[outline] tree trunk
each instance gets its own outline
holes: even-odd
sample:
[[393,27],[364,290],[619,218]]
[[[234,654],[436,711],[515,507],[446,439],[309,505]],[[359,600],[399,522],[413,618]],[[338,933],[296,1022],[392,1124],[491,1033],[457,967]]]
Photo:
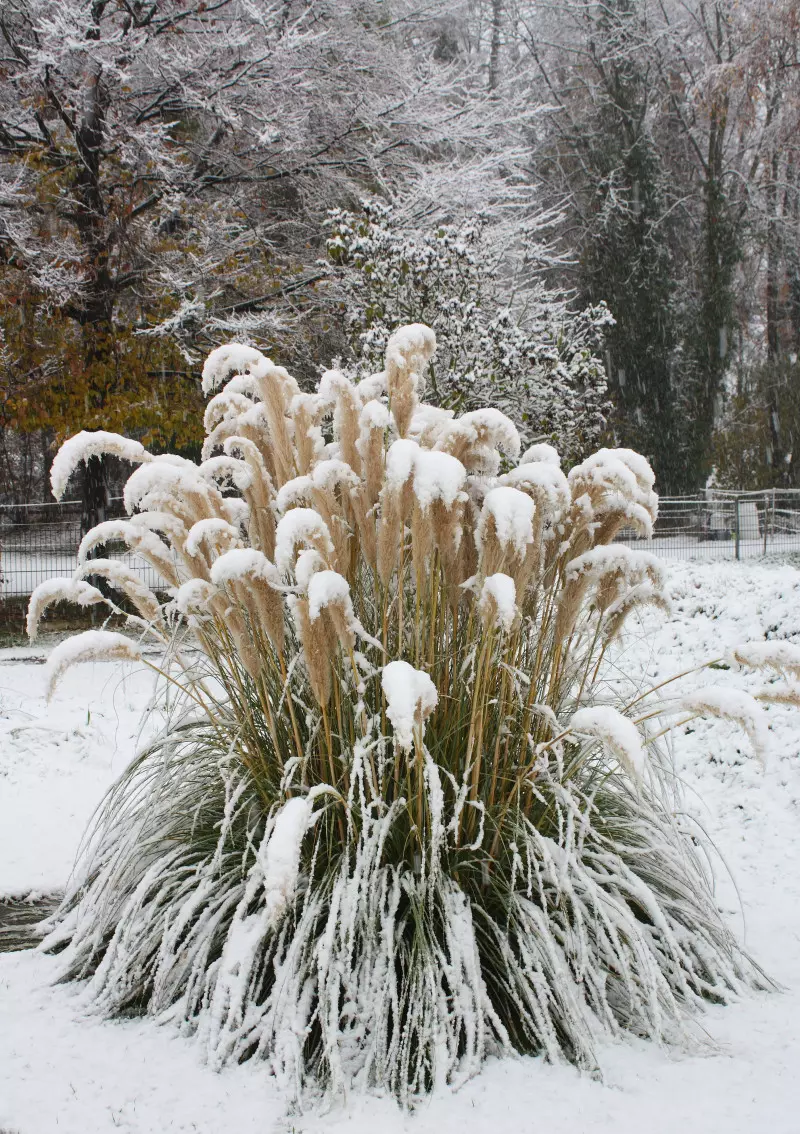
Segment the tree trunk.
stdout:
[[[788,293],[786,314],[791,332],[792,349],[796,353],[800,353],[800,250],[795,239],[789,238],[784,251],[786,267],[786,276]],[[784,223],[787,232],[797,234],[800,223],[800,196],[797,183],[797,169],[794,151],[790,148],[787,155],[783,215]]]
[[490,90],[495,90],[499,81],[500,44],[502,21],[502,0],[492,0],[492,25],[489,65],[489,77],[488,84]]
[[[82,481],[82,498],[81,529],[83,534],[105,519],[109,501],[108,478],[108,461],[105,456],[91,458],[85,463]],[[111,353],[111,313],[108,307],[110,301],[108,295],[101,295],[90,309],[91,315],[84,327],[84,356],[87,372],[91,373],[92,369],[107,362]],[[106,391],[103,383],[98,381],[92,388],[92,410],[102,409]]]
[[779,277],[778,220],[777,212],[778,200],[777,185],[779,165],[777,152],[773,152],[769,165],[769,171],[766,189],[767,221],[766,321],[767,355],[769,361],[775,361],[779,354],[778,301]]
[[732,320],[732,284],[737,255],[736,228],[731,206],[724,187],[724,141],[728,109],[726,99],[713,104],[711,112],[704,189],[704,240],[698,291],[700,298],[694,352],[696,376],[690,424],[691,440],[687,476],[693,490],[702,487],[711,469],[711,441],[717,410],[717,400],[720,395],[730,352],[730,332]]
[[81,534],[85,533],[106,519],[109,498],[107,480],[106,460],[102,457],[93,456],[85,463],[82,482]]
[[779,163],[777,152],[773,152],[768,167],[768,179],[766,189],[767,225],[766,320],[767,355],[767,407],[770,442],[770,463],[773,470],[773,483],[779,487],[785,484],[787,469],[785,448],[782,441],[780,417],[780,378],[777,364],[780,352],[778,317],[779,263],[778,232],[778,197],[777,186]]

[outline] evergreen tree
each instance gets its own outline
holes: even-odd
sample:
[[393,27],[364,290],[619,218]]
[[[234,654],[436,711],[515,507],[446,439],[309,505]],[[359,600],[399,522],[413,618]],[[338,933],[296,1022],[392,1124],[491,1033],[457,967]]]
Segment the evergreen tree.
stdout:
[[588,224],[581,258],[580,286],[586,302],[606,301],[617,323],[607,334],[609,386],[616,406],[615,426],[622,442],[646,454],[653,463],[661,490],[674,492],[683,487],[683,457],[676,427],[676,389],[673,378],[677,335],[674,298],[674,270],[669,246],[668,203],[664,173],[648,127],[649,96],[647,75],[636,54],[639,31],[634,0],[616,0],[602,10],[590,43],[600,80],[594,117],[583,134],[585,165],[597,186],[588,203]]

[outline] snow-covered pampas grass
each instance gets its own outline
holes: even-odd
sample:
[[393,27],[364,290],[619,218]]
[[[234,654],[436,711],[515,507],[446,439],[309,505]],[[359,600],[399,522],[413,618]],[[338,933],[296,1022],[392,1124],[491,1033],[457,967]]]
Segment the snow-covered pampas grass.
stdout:
[[[514,424],[495,410],[452,417],[422,404],[424,370],[436,344],[428,328],[410,327],[391,337],[384,372],[355,387],[338,371],[325,374],[316,395],[301,394],[289,375],[252,348],[220,348],[203,371],[207,393],[230,378],[214,399],[203,466],[164,456],[140,464],[125,489],[134,528],[121,534],[155,565],[162,563],[167,596],[159,610],[110,567],[104,573],[138,608],[137,626],[167,645],[161,671],[174,695],[163,736],[140,756],[110,793],[46,946],[63,950],[65,976],[85,979],[103,1012],[146,1011],[198,1034],[212,1063],[262,1057],[295,1095],[311,1087],[388,1089],[406,1104],[437,1084],[460,1084],[492,1053],[531,1052],[593,1068],[600,1034],[685,1038],[693,1009],[766,979],[740,950],[715,907],[703,849],[677,824],[679,788],[659,737],[665,721],[704,711],[739,716],[755,736],[753,713],[710,694],[696,704],[664,698],[664,688],[612,704],[602,677],[605,653],[638,606],[665,603],[660,566],[651,556],[609,543],[624,525],[649,531],[658,508],[648,463],[629,450],[602,450],[565,475],[551,446],[537,444],[522,456]],[[98,648],[123,649],[115,638],[58,655],[56,670]],[[794,672],[795,658],[759,659]],[[50,594],[33,598],[34,625]]]

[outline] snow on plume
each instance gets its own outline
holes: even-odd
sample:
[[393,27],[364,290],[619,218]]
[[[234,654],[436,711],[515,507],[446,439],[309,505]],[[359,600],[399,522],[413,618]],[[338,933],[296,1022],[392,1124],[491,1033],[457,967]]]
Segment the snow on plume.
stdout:
[[654,474],[647,460],[631,450],[601,448],[569,472],[568,479],[571,486],[585,484],[589,490],[596,489],[619,493],[624,499],[644,509],[651,521],[655,521],[658,513],[658,497],[653,490]]
[[350,392],[359,400],[359,396],[349,378],[340,371],[335,369],[325,371],[320,379],[316,396],[319,404],[327,409],[332,408],[336,403],[341,393]]
[[481,548],[490,516],[494,521],[498,541],[504,547],[511,545],[518,555],[522,556],[533,539],[532,526],[535,508],[533,500],[524,493],[512,487],[500,486],[489,491],[485,497],[476,533],[476,540]]
[[554,466],[560,469],[561,465],[561,457],[554,447],[545,443],[537,443],[529,447],[520,457],[519,464],[523,465],[531,463],[543,463]]
[[239,528],[246,532],[250,517],[250,507],[248,503],[240,498],[236,497],[227,497],[223,499],[221,506],[227,520],[235,528]]
[[423,403],[417,406],[412,416],[409,429],[409,433],[412,438],[418,441],[424,440],[426,444],[432,445],[437,441],[443,430],[447,427],[454,417],[454,410],[438,407]]
[[390,427],[392,420],[388,407],[382,402],[376,399],[369,399],[363,406],[360,412],[359,419],[362,433],[376,429],[384,431]]
[[386,361],[401,367],[408,366],[419,375],[436,352],[436,337],[432,329],[420,323],[402,327],[389,337],[386,348]]
[[509,417],[494,407],[486,407],[466,413],[457,421],[464,428],[474,429],[479,441],[497,449],[511,459],[518,459],[521,446],[519,434],[516,427]]
[[743,666],[756,669],[767,668],[790,674],[794,677],[800,677],[800,646],[786,641],[769,640],[750,642],[735,647],[729,654],[730,660]]
[[252,397],[258,396],[258,388],[254,375],[249,373],[243,374],[236,374],[227,381],[220,392],[222,394],[238,394],[245,395],[248,399],[248,407],[252,406]]
[[576,558],[567,565],[566,578],[571,582],[583,574],[592,583],[612,572],[618,572],[628,581],[632,583],[641,581],[647,576],[656,586],[664,587],[666,578],[664,566],[657,557],[647,552],[632,549],[623,544],[599,545]]
[[199,467],[199,475],[212,484],[219,482],[230,482],[239,492],[246,492],[253,484],[253,472],[245,461],[227,455],[208,458]]
[[393,727],[396,740],[401,750],[410,751],[414,743],[414,726],[421,725],[435,708],[438,701],[438,695],[435,685],[428,674],[413,667],[403,660],[396,660],[383,667],[381,679],[382,687],[387,703],[387,715]]
[[215,546],[221,542],[227,546],[241,544],[239,533],[236,528],[225,520],[220,518],[208,518],[196,522],[191,528],[186,538],[185,545],[186,554],[193,556],[200,554],[204,543],[210,548]]
[[304,474],[289,480],[280,488],[274,502],[275,513],[282,514],[294,507],[308,501],[313,489],[312,476]]
[[599,453],[611,452],[633,472],[639,484],[643,491],[648,491],[653,489],[655,482],[655,474],[646,458],[634,450],[627,448],[616,448],[612,450],[600,450]]
[[202,373],[202,390],[206,395],[225,382],[232,374],[244,374],[256,366],[271,365],[269,360],[258,349],[235,342],[218,347],[209,354],[205,362]]
[[309,499],[314,489],[330,492],[340,483],[353,487],[359,483],[358,478],[348,463],[336,458],[319,461],[309,474],[304,474],[287,481],[278,492],[274,505],[276,513],[281,514]]
[[462,492],[466,479],[466,471],[461,462],[449,454],[420,448],[416,453],[414,459],[414,494],[421,509],[425,510],[436,500],[441,500],[447,509],[451,508]]
[[550,511],[555,522],[568,511],[571,501],[571,494],[567,477],[555,464],[541,462],[522,463],[501,477],[500,484],[518,488],[523,491],[529,489],[538,496],[545,497]]
[[47,700],[51,698],[56,685],[65,671],[74,664],[92,661],[126,660],[139,661],[142,657],[141,646],[133,640],[119,633],[103,630],[89,630],[66,639],[54,648],[50,654],[46,666],[47,688]]
[[109,454],[134,463],[142,463],[151,461],[152,457],[139,442],[114,433],[103,431],[81,431],[63,443],[59,449],[52,464],[50,478],[53,495],[58,501],[62,497],[72,474],[81,462],[88,462],[90,458]]
[[150,511],[132,514],[128,522],[135,528],[140,528],[149,532],[163,532],[176,545],[180,545],[186,536],[186,529],[182,521],[171,513],[160,511]]
[[137,525],[132,522],[120,519],[104,521],[92,528],[82,539],[78,549],[77,559],[79,563],[85,561],[90,551],[109,542],[123,541],[134,551],[149,552],[160,557],[169,552],[168,548],[159,537],[142,525]]
[[605,488],[616,489],[634,497],[639,491],[637,479],[629,467],[617,458],[613,450],[602,449],[592,454],[581,463],[570,470],[568,477],[570,484],[579,481]]
[[769,734],[766,715],[759,703],[749,694],[743,691],[715,686],[703,689],[680,698],[675,707],[679,711],[686,711],[699,716],[706,715],[730,720],[736,723],[747,733],[757,757],[765,764],[769,745]]
[[319,617],[323,609],[332,604],[341,605],[352,622],[353,612],[349,585],[346,579],[337,572],[328,569],[314,572],[308,580],[307,588],[309,607],[309,617],[313,622]]
[[209,604],[216,592],[214,585],[206,580],[198,578],[192,578],[183,583],[176,592],[174,601],[176,609],[185,616],[201,613],[209,613]]
[[137,573],[120,560],[103,558],[97,558],[80,563],[75,570],[75,579],[87,576],[99,575],[107,579],[110,584],[130,598],[141,615],[148,621],[157,622],[161,621],[161,608],[157,597],[144,581],[141,575]]
[[483,617],[500,628],[507,634],[511,631],[517,613],[516,598],[516,589],[514,581],[511,577],[503,573],[498,572],[486,578],[481,589],[479,608]]
[[307,591],[312,576],[316,573],[327,569],[324,560],[316,549],[305,549],[298,554],[294,570],[297,583],[302,591]]
[[385,474],[385,486],[392,491],[400,491],[412,477],[416,464],[417,456],[420,450],[416,442],[408,439],[398,439],[389,448],[386,455]]
[[317,415],[323,408],[321,401],[316,393],[310,393],[302,391],[293,395],[290,399],[288,409],[289,413],[292,417],[304,410],[312,419],[316,419]]
[[48,579],[37,586],[31,594],[27,614],[26,630],[31,642],[36,639],[39,623],[44,612],[49,606],[62,601],[77,603],[77,605],[84,607],[104,601],[104,597],[98,589],[83,580],[62,577]]
[[609,706],[591,706],[580,709],[572,715],[569,726],[571,731],[597,738],[625,768],[632,775],[641,781],[646,765],[646,755],[638,729],[631,720]]
[[308,508],[294,508],[281,518],[276,528],[275,561],[278,568],[284,575],[291,570],[294,564],[294,555],[297,544],[301,543],[312,544],[321,554],[332,556],[334,551],[328,527],[316,511]]
[[254,578],[262,579],[273,584],[277,582],[276,568],[263,553],[253,548],[233,548],[217,558],[211,567],[211,581],[216,586],[222,586],[228,583],[245,581]]
[[242,394],[231,391],[226,388],[211,399],[207,404],[204,415],[204,429],[207,434],[211,433],[221,422],[234,419],[252,408],[253,402]]
[[620,492],[608,492],[596,506],[594,512],[597,519],[611,512],[615,512],[624,516],[629,526],[635,529],[646,539],[652,538],[653,532],[653,518],[656,513],[656,505],[646,507],[636,500],[631,500]]
[[448,453],[421,448],[414,440],[404,438],[394,441],[387,452],[385,471],[385,485],[391,491],[398,492],[404,488],[413,477],[414,494],[421,509],[425,510],[436,500],[441,500],[447,509],[451,508],[462,492],[466,481],[466,470],[461,462]]
[[350,465],[340,459],[327,459],[319,462],[315,465],[310,474],[312,483],[315,487],[327,490],[331,490],[342,482],[354,487],[360,482]]
[[510,418],[495,408],[487,407],[466,413],[445,427],[436,443],[436,449],[448,449],[454,441],[461,439],[474,446],[482,446],[499,451],[514,461],[520,454],[521,443],[518,431]]
[[363,404],[379,399],[386,394],[386,373],[382,371],[366,377],[357,383],[355,388]]
[[138,507],[143,509],[158,508],[168,501],[185,499],[186,493],[197,492],[202,494],[204,489],[208,487],[199,477],[198,467],[189,463],[178,465],[166,462],[152,461],[136,470],[124,485],[123,498],[126,510],[130,515]]

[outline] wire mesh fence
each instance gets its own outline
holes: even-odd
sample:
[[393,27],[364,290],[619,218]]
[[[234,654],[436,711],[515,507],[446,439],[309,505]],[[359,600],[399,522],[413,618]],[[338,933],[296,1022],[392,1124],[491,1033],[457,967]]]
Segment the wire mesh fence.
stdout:
[[[56,576],[71,576],[78,564],[78,549],[81,537],[81,502],[48,503],[0,505],[0,597],[9,598],[29,595],[39,583]],[[112,544],[103,550],[105,557],[121,559],[152,587],[158,583],[158,577],[151,567],[138,556],[129,552],[123,544]],[[125,514],[121,499],[111,499],[107,511],[107,519],[117,518]]]
[[[666,558],[720,560],[800,553],[800,490],[773,490],[758,492],[724,492],[718,490],[691,497],[662,497],[652,539],[640,539],[631,529],[620,532],[619,540]],[[0,596],[17,597],[28,596],[39,583],[56,576],[70,576],[75,569],[81,534],[81,502],[0,505]],[[120,544],[107,546],[103,554],[123,560],[152,587],[159,585],[159,578],[148,564]],[[108,519],[124,515],[121,498],[109,502]]]
[[776,489],[758,492],[738,492],[715,490],[691,497],[661,497],[652,539],[640,539],[630,529],[620,533],[620,540],[667,558],[712,560],[757,558],[772,555],[789,555],[800,552],[800,490]]

